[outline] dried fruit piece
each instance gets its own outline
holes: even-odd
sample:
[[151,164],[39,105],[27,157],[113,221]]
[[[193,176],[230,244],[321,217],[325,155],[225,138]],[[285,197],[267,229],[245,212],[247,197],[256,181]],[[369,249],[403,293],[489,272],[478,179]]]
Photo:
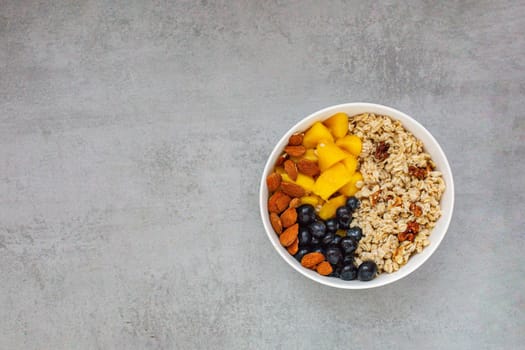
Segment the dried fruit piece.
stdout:
[[294,224],[285,230],[279,237],[281,245],[285,247],[287,247],[291,245],[297,238],[298,234],[299,226],[298,224]]
[[301,203],[301,199],[299,198],[294,198],[290,201],[289,206],[289,208],[297,208]]
[[306,149],[304,146],[300,145],[298,146],[286,146],[284,151],[289,155],[293,157],[299,157],[306,153]]
[[407,223],[407,229],[403,232],[398,234],[398,239],[401,243],[402,242],[406,240],[413,241],[416,235],[419,233],[420,227],[418,223],[414,221],[411,221]]
[[303,140],[303,134],[294,134],[290,136],[289,140],[288,145],[293,146],[298,146],[302,144]]
[[412,213],[413,213],[415,217],[420,217],[422,215],[422,211],[421,207],[415,204],[416,203],[411,203],[409,208]]
[[294,181],[297,180],[298,171],[296,165],[294,161],[290,160],[286,160],[284,163],[284,168],[289,177]]
[[330,263],[326,261],[324,261],[317,265],[316,269],[319,274],[325,276],[330,275],[333,271],[333,269]]
[[417,178],[418,179],[423,180],[427,175],[427,168],[423,167],[409,166],[408,169],[409,174]]
[[370,195],[370,200],[372,208],[373,207],[378,203],[381,192],[379,189],[378,191],[377,191]]
[[297,197],[301,197],[305,195],[305,190],[300,186],[296,184],[288,182],[282,182],[281,184],[281,188],[284,193],[290,196],[295,198]]
[[397,196],[395,199],[393,204],[391,205],[394,207],[400,206],[402,205],[402,201],[401,197]]
[[297,213],[295,209],[296,208],[288,208],[281,214],[280,219],[283,227],[286,228],[296,223],[297,221]]
[[313,268],[323,261],[325,260],[325,258],[323,254],[318,252],[313,252],[305,255],[301,260],[301,265],[307,268]]
[[297,165],[297,169],[302,173],[309,176],[316,176],[320,174],[320,170],[318,165],[317,162],[310,160],[306,159],[302,159],[298,161]]
[[382,161],[386,159],[389,155],[388,151],[391,145],[383,141],[381,141],[376,147],[376,149],[374,153],[374,157],[379,161]]
[[269,198],[268,203],[268,210],[275,213],[279,214],[280,213],[287,208],[289,203],[291,199],[290,197],[281,191],[277,191],[279,192],[276,192]]
[[272,192],[276,191],[279,187],[281,183],[282,178],[281,175],[275,172],[268,176],[266,180],[267,186],[269,191]]
[[281,220],[277,214],[272,212],[271,214],[270,212],[270,221],[273,228],[276,233],[280,235],[282,232],[282,224]]
[[297,238],[289,247],[287,247],[288,254],[289,252],[291,255],[295,255],[298,251],[299,247],[299,242]]

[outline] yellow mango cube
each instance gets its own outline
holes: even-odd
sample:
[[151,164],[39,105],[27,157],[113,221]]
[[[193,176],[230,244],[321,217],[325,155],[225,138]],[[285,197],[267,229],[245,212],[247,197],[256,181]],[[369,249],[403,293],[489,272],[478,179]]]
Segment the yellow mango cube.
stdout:
[[362,147],[362,143],[360,139],[355,135],[346,135],[336,141],[336,145],[344,149],[352,154],[357,157],[361,153]]
[[337,208],[341,206],[345,205],[346,200],[346,196],[340,195],[329,200],[322,206],[318,214],[321,219],[326,220],[331,218],[335,216]]
[[349,171],[350,173],[354,174],[358,166],[358,162],[357,158],[353,155],[349,155],[349,156],[342,161],[342,162],[346,167]]
[[333,143],[320,143],[316,149],[318,158],[318,164],[321,172],[329,168],[336,163],[348,157],[350,153],[348,153],[337,146]]
[[318,161],[318,158],[316,154],[314,149],[307,149],[305,154],[304,154],[302,158],[305,159],[313,161]]
[[301,173],[298,173],[295,183],[300,186],[307,192],[312,192],[312,191],[314,187],[315,181],[312,177],[305,175]]
[[281,175],[282,181],[287,182],[295,183],[296,182],[292,180],[286,172],[285,172],[281,173]]
[[309,204],[315,207],[315,206],[319,204],[319,197],[315,196],[304,196],[300,198],[301,202],[301,204]]
[[332,134],[336,139],[340,138],[346,135],[348,131],[348,115],[345,113],[337,113],[323,122],[328,127]]
[[348,183],[351,179],[352,174],[348,170],[342,163],[338,163],[330,168],[322,172],[315,182],[313,192],[318,195],[323,199],[326,200],[334,193],[339,189]]
[[349,197],[352,196],[359,191],[359,188],[357,188],[356,183],[363,180],[362,174],[360,172],[356,172],[351,176],[351,180],[345,185],[339,189],[339,192],[344,195]]
[[317,122],[312,125],[312,127],[306,131],[303,140],[303,145],[307,148],[314,148],[321,142],[333,142],[334,140],[332,135],[327,127],[320,122]]

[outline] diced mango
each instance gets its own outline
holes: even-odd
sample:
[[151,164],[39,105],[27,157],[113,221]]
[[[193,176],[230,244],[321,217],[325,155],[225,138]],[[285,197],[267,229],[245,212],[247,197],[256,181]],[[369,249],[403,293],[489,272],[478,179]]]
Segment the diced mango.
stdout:
[[321,172],[327,169],[336,163],[348,157],[350,155],[345,151],[344,151],[333,143],[320,143],[317,148],[318,162],[319,167]]
[[351,178],[350,182],[349,182],[341,188],[339,189],[339,193],[340,193],[347,196],[352,196],[360,189],[356,187],[357,182],[362,181],[363,179],[362,174],[359,172],[355,172],[351,177]]
[[327,127],[320,122],[315,122],[311,128],[307,130],[304,136],[303,140],[303,144],[307,149],[316,147],[320,142],[333,142],[334,140],[332,135]]
[[336,139],[340,138],[346,135],[348,131],[348,115],[344,113],[338,113],[323,122],[328,127],[332,134]]
[[341,162],[346,166],[350,173],[354,174],[356,170],[358,165],[358,161],[356,157],[354,155],[350,155]]
[[345,237],[347,234],[346,230],[340,229],[336,231],[336,234],[342,237]]
[[292,180],[286,172],[282,173],[281,174],[282,181],[294,183],[296,182]]
[[361,153],[362,147],[362,143],[360,139],[355,135],[346,135],[336,141],[336,145],[344,149],[357,157]]
[[300,186],[308,193],[312,192],[314,187],[315,181],[312,177],[305,175],[301,173],[298,173],[297,178],[295,181],[291,179],[289,175],[286,173],[281,173],[282,181],[296,184]]
[[348,183],[351,179],[352,174],[348,170],[342,163],[338,163],[330,168],[322,172],[315,182],[313,192],[318,195],[325,200],[326,200],[334,193],[339,189]]
[[316,196],[304,196],[300,198],[301,202],[301,204],[309,204],[315,207],[315,206],[319,204],[319,198]]
[[337,208],[341,206],[345,205],[346,199],[346,197],[342,195],[336,197],[329,200],[323,205],[318,214],[321,219],[326,220],[335,216]]
[[318,159],[317,155],[316,154],[314,149],[307,149],[305,155],[304,153],[303,158],[309,160],[313,161],[317,161]]
[[315,181],[312,177],[305,175],[301,173],[298,173],[295,183],[303,188],[307,192],[312,192],[312,191],[314,187]]

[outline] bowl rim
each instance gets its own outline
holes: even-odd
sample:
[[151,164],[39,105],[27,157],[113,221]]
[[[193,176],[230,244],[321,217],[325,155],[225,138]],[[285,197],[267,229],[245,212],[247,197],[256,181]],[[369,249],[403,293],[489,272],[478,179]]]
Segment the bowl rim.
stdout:
[[[275,145],[267,159],[261,178],[259,196],[259,203],[261,218],[268,238],[276,251],[291,267],[302,275],[314,281],[327,286],[344,289],[367,289],[379,287],[398,281],[412,273],[420,267],[432,256],[439,246],[447,233],[453,214],[455,197],[453,175],[447,158],[440,145],[431,133],[420,123],[410,116],[394,108],[380,104],[365,102],[353,102],[334,105],[321,109],[301,119],[286,132]],[[381,109],[381,113],[401,122],[406,129],[405,120],[415,125],[434,145],[435,150],[443,160],[439,170],[444,174],[449,174],[446,184],[446,189],[449,193],[450,201],[450,208],[447,213],[443,213],[439,220],[444,220],[443,233],[436,242],[425,248],[429,252],[418,263],[411,266],[406,266],[388,275],[393,277],[386,279],[376,279],[367,282],[345,281],[331,277],[322,276],[301,266],[294,257],[287,252],[274,238],[275,234],[269,222],[267,207],[267,201],[268,195],[266,185],[266,176],[274,166],[274,159],[277,153],[281,153],[283,147],[278,147],[304,124],[310,125],[320,115],[329,113],[334,114],[340,109],[352,108],[354,107],[365,109]]]

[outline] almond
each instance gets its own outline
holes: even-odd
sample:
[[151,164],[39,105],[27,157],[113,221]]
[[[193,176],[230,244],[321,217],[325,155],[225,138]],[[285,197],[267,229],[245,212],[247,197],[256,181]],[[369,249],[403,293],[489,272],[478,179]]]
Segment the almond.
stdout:
[[303,134],[293,134],[289,139],[288,145],[293,146],[298,146],[302,144],[303,140]]
[[279,240],[280,238],[280,243],[285,247],[287,247],[293,244],[296,239],[297,241],[299,225],[298,224],[294,224],[288,228],[280,235]]
[[297,237],[294,242],[288,247],[287,246],[287,250],[291,255],[295,255],[298,251],[299,246]]
[[285,171],[292,180],[294,181],[297,179],[298,173],[297,167],[294,161],[290,160],[286,160],[284,163],[284,169]]
[[283,227],[286,228],[296,223],[297,219],[297,213],[295,208],[288,208],[281,214],[280,219],[281,222]]
[[279,214],[280,213],[287,208],[289,203],[291,199],[289,196],[284,193],[280,191],[276,192],[269,198],[268,203],[268,210],[275,213]]
[[311,176],[316,176],[320,174],[320,169],[317,163],[317,162],[310,160],[306,159],[302,159],[297,162],[297,167],[300,172],[306,175]]
[[301,200],[298,198],[294,198],[290,201],[289,206],[291,208],[296,208],[301,204]]
[[276,191],[279,187],[281,183],[282,178],[280,174],[275,172],[268,176],[266,180],[267,186],[269,191],[272,192]]
[[277,214],[272,212],[271,214],[270,212],[270,221],[273,228],[276,233],[280,235],[282,233],[282,229],[283,229],[281,220]]
[[318,252],[313,252],[305,255],[303,257],[301,261],[302,266],[306,267],[307,268],[313,268],[325,260],[325,258],[323,254]]
[[285,152],[289,155],[293,157],[299,157],[303,155],[306,152],[306,148],[304,146],[300,145],[298,146],[289,146],[285,147]]
[[276,162],[275,166],[281,166],[287,158],[289,156],[285,153],[280,156],[279,157]]
[[325,261],[324,261],[317,265],[316,269],[319,274],[324,276],[328,275],[332,273],[333,269],[329,262]]
[[298,198],[296,197],[301,197],[305,195],[305,190],[300,186],[296,184],[287,182],[282,182],[281,185],[281,189],[283,192],[291,197]]

